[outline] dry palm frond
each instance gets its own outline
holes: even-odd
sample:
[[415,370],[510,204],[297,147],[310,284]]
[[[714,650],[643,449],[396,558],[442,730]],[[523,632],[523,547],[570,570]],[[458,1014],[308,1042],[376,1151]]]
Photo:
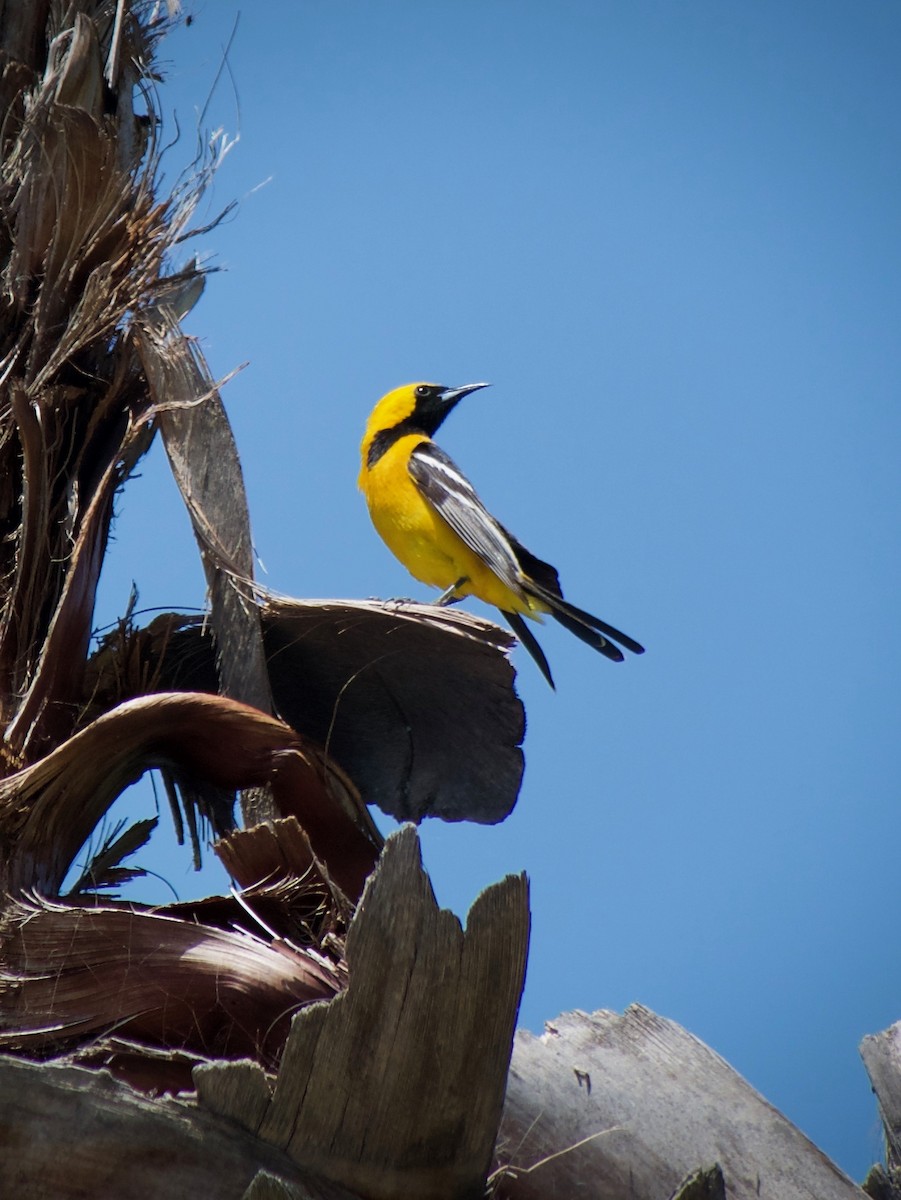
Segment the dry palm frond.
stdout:
[[365,800],[400,820],[419,821],[426,817],[494,823],[504,819],[515,805],[523,770],[524,709],[513,689],[514,671],[507,656],[514,639],[495,624],[465,612],[408,602],[346,601],[301,601],[267,596],[264,604],[263,624],[270,675],[278,710],[292,725],[319,741],[361,787]]
[[[145,86],[155,33],[142,21],[140,5],[33,5],[32,23],[5,30],[23,60],[16,71],[6,61],[0,95],[8,101],[0,130],[0,529],[0,714],[8,762],[30,762],[70,732],[78,714],[97,582],[112,517],[114,496],[149,445],[155,431],[153,402],[134,343],[133,324],[141,312],[182,311],[203,274],[195,263],[174,281],[167,264],[173,247],[185,238],[198,200],[225,146],[219,138],[165,201],[157,199],[158,152],[152,90]],[[145,114],[134,110],[142,95],[149,108]]]
[[110,1031],[153,1044],[234,1057],[251,1054],[270,1064],[278,1058],[293,1013],[302,1005],[334,996],[342,986],[340,974],[323,956],[290,949],[284,944],[274,946],[245,932],[229,932],[154,913],[134,911],[124,907],[75,908],[33,900],[9,906],[4,917],[0,961],[0,1044],[10,1048],[56,1048]]
[[0,781],[0,836],[7,847],[4,889],[15,892],[34,886],[46,895],[56,894],[78,851],[118,794],[150,767],[172,763],[225,789],[265,784],[280,770],[293,779],[305,769],[291,761],[300,757],[298,738],[288,726],[251,708],[220,697],[194,693],[163,693],[128,701],[98,719],[38,762]]
[[6,861],[1,863],[3,889],[16,893],[32,887],[47,895],[56,895],[78,851],[118,795],[148,769],[161,766],[177,779],[202,780],[224,791],[270,785],[280,814],[297,817],[336,884],[349,896],[357,897],[376,859],[381,841],[352,784],[314,745],[307,744],[286,724],[228,698],[199,693],[158,693],[130,700],[107,712],[41,760],[0,781],[0,837],[8,847]]
[[[358,895],[347,896],[331,877],[325,864],[315,853],[309,838],[296,819],[290,817],[245,830],[235,831],[215,844],[216,853],[230,875],[242,890],[242,903],[254,921],[262,920],[279,935],[303,944],[335,946],[343,937],[352,915]],[[278,909],[277,915],[271,919],[263,906],[270,903]],[[381,849],[382,840],[376,831],[373,837],[373,849]]]
[[105,838],[96,853],[89,850],[87,864],[79,877],[69,888],[68,894],[75,897],[80,893],[117,888],[147,873],[139,867],[124,868],[120,865],[124,859],[134,854],[148,842],[158,823],[157,818],[147,818],[127,826],[125,822],[119,822]]
[[[514,672],[508,658],[513,636],[493,623],[462,611],[406,602],[293,600],[260,594],[267,666],[277,710],[351,777],[365,800],[399,819],[421,820],[426,816],[491,823],[502,820],[515,805],[523,769],[524,710],[512,687]],[[132,693],[142,681],[152,680],[155,687],[197,689],[216,687],[214,647],[201,618],[162,613],[145,628],[115,629],[88,666],[91,688],[101,709]]]

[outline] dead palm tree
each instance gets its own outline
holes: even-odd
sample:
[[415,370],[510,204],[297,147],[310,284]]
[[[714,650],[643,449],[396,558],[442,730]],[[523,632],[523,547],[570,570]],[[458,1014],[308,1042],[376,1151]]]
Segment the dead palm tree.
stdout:
[[[170,196],[158,195],[158,120],[154,100],[153,51],[172,14],[141,2],[23,0],[0,9],[2,153],[0,172],[0,523],[0,723],[3,732],[0,789],[0,1045],[22,1057],[104,1066],[144,1090],[193,1090],[192,1068],[212,1057],[249,1056],[262,1072],[277,1069],[294,1014],[343,990],[348,976],[343,939],[382,845],[359,790],[404,816],[431,811],[496,819],[513,804],[520,771],[521,710],[512,696],[504,635],[460,614],[390,613],[373,604],[312,606],[265,598],[254,585],[246,504],[228,422],[203,360],[177,324],[203,287],[200,269],[171,265],[219,150],[214,142]],[[130,612],[102,642],[92,642],[94,602],[117,495],[156,435],[161,436],[193,521],[209,584],[209,621],[169,613],[140,628]],[[186,822],[196,857],[206,826],[241,893],[152,911],[103,895],[131,878],[124,861],[150,837],[152,821],[98,839],[97,830],[116,795],[154,766],[162,772],[180,832]],[[422,663],[446,656],[449,680],[469,706],[460,737],[484,745],[492,723],[476,695],[490,688],[504,696],[507,749],[477,801],[460,785],[423,787],[419,777],[433,742],[432,775],[452,753],[428,727],[415,733],[416,767],[409,770],[411,734],[396,734],[398,704],[412,715],[423,702]],[[67,885],[78,851],[93,835],[97,840],[87,869]],[[252,829],[237,830],[232,817],[236,790]]]
[[[304,603],[266,595],[254,582],[249,526],[237,455],[216,386],[178,322],[201,291],[202,271],[173,262],[220,149],[214,142],[170,195],[161,197],[153,49],[174,15],[148,0],[1,0],[0,10],[0,954],[0,1192],[26,1198],[355,1197],[593,1196],[663,1198],[686,1176],[680,1197],[751,1196],[762,1168],[772,1195],[840,1200],[862,1194],[703,1045],[646,1010],[565,1017],[542,1040],[521,1034],[507,1075],[528,939],[527,885],[521,876],[491,887],[474,904],[466,928],[436,905],[410,828],[382,844],[366,803],[402,819],[503,820],[514,804],[522,771],[523,710],[513,692],[508,635],[493,625],[448,609],[355,602]],[[192,520],[210,591],[206,619],[164,613],[143,626],[130,610],[102,640],[92,639],[95,596],[117,496],[156,435],[161,437]],[[199,856],[206,828],[236,885],[231,894],[151,910],[115,897],[135,870],[123,864],[153,832],[148,821],[104,837],[97,832],[113,799],[149,768],[161,771],[177,826]],[[77,880],[71,868],[89,838],[95,848]],[[891,1179],[879,1177],[872,1195],[890,1196]],[[690,1170],[719,1156],[726,1169]],[[233,818],[238,793],[244,828]]]

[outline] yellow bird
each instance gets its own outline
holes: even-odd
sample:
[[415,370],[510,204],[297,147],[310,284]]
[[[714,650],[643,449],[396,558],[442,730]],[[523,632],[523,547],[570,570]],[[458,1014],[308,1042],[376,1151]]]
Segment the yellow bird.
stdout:
[[499,609],[535,660],[550,685],[554,686],[546,657],[522,617],[541,621],[543,614],[550,614],[563,626],[612,661],[623,661],[623,654],[615,642],[638,655],[644,648],[630,637],[564,599],[556,569],[531,554],[486,509],[467,478],[431,438],[461,398],[488,385],[481,383],[455,388],[426,383],[404,385],[384,395],[370,414],[362,444],[359,486],[366,499],[374,527],[397,558],[418,581],[443,590],[437,604],[451,604],[470,594]]

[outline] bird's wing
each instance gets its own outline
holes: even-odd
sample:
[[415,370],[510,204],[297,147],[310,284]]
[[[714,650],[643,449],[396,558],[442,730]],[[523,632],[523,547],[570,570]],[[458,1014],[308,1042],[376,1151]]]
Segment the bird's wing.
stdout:
[[470,483],[449,456],[433,443],[422,443],[412,451],[409,461],[409,472],[417,488],[467,546],[515,593],[522,591],[522,571],[515,552],[512,538],[487,510]]

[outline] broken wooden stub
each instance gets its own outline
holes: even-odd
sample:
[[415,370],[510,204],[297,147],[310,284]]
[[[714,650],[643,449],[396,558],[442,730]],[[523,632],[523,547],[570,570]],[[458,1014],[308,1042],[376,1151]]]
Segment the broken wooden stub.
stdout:
[[888,1167],[897,1170],[901,1165],[901,1022],[898,1022],[878,1034],[866,1036],[860,1044],[860,1051],[874,1091],[876,1095],[885,1133]]
[[517,1011],[524,978],[529,927],[528,892],[525,876],[510,876],[481,893],[469,913],[465,933],[453,913],[439,909],[421,863],[417,833],[408,825],[388,839],[378,868],[368,884],[347,938],[348,990],[330,1003],[316,1004],[295,1016],[273,1094],[267,1102],[261,1070],[247,1079],[247,1068],[213,1064],[194,1069],[199,1098],[208,1108],[239,1121],[306,1169],[376,1200],[416,1196],[418,1200],[452,1200],[481,1194],[489,1168],[501,1110]]
[[591,1195],[592,1200],[660,1200],[690,1185],[702,1186],[686,1177],[719,1163],[729,1200],[864,1200],[864,1193],[718,1055],[677,1024],[634,1004],[624,1012],[568,1013],[547,1026],[541,1038],[520,1029],[516,1037],[498,1146],[498,1195],[511,1200],[545,1200],[549,1196]]

